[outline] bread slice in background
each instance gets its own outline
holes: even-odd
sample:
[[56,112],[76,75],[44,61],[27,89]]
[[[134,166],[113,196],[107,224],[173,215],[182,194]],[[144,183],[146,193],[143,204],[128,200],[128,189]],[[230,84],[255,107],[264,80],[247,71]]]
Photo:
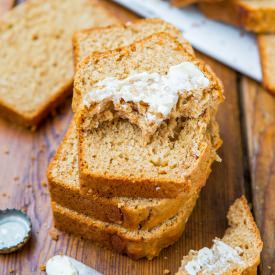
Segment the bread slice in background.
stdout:
[[[48,177],[51,200],[62,206],[92,218],[111,223],[118,224],[126,228],[138,230],[139,229],[148,230],[156,226],[177,214],[179,210],[190,196],[197,196],[198,191],[194,185],[194,191],[186,196],[180,196],[175,199],[150,199],[118,197],[114,197],[108,198],[92,194],[88,195],[84,195],[80,194],[80,189],[78,167],[78,142],[75,121],[73,119],[65,136],[63,141],[60,145],[54,158],[48,168]],[[213,129],[210,134],[214,141],[218,134],[217,129]]]
[[263,79],[263,85],[266,89],[275,94],[275,35],[273,34],[260,34],[262,35],[258,35],[258,41],[260,56],[262,69]]
[[206,3],[210,2],[209,3],[221,1],[223,0],[170,0],[172,5],[179,7],[182,7],[197,3],[208,2]]
[[94,26],[107,25],[118,22],[97,0],[64,0],[60,1],[52,0],[31,0],[19,5],[12,10],[8,12],[1,18],[0,33],[0,113],[11,120],[27,126],[36,126],[46,114],[64,99],[71,91],[74,72],[72,46],[71,40],[73,33],[77,30]]
[[[105,27],[98,27],[80,31],[75,33],[73,39],[75,67],[88,55],[95,51],[102,52],[107,51],[132,44],[136,41],[141,40],[155,33],[163,32],[167,33],[176,38],[181,42],[185,50],[193,56],[194,52],[191,46],[183,37],[180,31],[172,25],[160,19],[144,19],[138,20],[132,23],[121,24]],[[82,95],[78,89],[75,89],[73,96],[73,111],[76,111],[82,99]]]
[[[227,215],[229,226],[225,233],[224,237],[220,240],[216,240],[213,242],[217,242],[221,241],[230,247],[234,249],[238,259],[232,259],[228,262],[224,261],[224,251],[213,251],[216,258],[216,268],[221,267],[216,274],[224,275],[227,274],[253,274],[257,275],[257,267],[260,262],[260,255],[263,245],[259,231],[251,213],[245,197],[243,196],[236,200],[230,208]],[[198,270],[196,274],[212,274],[209,268],[210,263],[206,259],[206,254],[205,250],[209,250],[204,247],[204,254],[202,250],[196,251],[191,250],[188,255],[183,257],[182,263],[177,274],[178,275],[192,274],[186,270],[186,265],[199,267],[196,263],[194,266],[194,260],[197,264],[200,260],[200,266],[204,269]],[[201,264],[204,260],[208,264]],[[201,254],[200,258],[198,255],[199,251]]]
[[262,1],[254,0],[226,0],[221,2],[213,3],[200,3],[199,6],[200,10],[209,18],[221,21],[241,27],[249,31],[252,31],[258,33],[264,33],[275,32],[275,1],[271,0],[260,0]]
[[161,250],[175,243],[180,237],[184,229],[190,215],[196,203],[197,196],[195,195],[184,203],[184,205],[175,216],[167,220],[150,230],[129,230],[121,226],[112,223],[108,223],[100,221],[63,207],[52,201],[53,216],[54,218],[54,225],[59,229],[68,233],[72,233],[93,241],[101,246],[113,249],[118,252],[126,255],[133,259],[139,259],[144,257],[151,259],[159,254]]

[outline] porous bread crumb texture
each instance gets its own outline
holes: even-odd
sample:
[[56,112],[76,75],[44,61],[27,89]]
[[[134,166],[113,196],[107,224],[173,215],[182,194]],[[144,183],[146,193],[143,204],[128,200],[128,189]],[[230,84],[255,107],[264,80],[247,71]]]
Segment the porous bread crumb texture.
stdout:
[[46,114],[52,108],[71,92],[70,89],[74,72],[73,65],[72,36],[75,31],[93,26],[108,25],[118,21],[95,0],[64,0],[60,1],[50,0],[46,1],[40,0],[31,0],[19,5],[1,18],[0,35],[0,44],[8,46],[0,48],[0,59],[2,63],[0,67],[0,106],[1,114],[8,116],[11,119],[26,125],[36,125]]
[[[80,113],[86,95],[91,91],[94,84],[107,78],[112,77],[118,79],[123,79],[134,73],[148,72],[150,73],[155,72],[163,75],[167,74],[170,67],[181,63],[187,61],[194,63],[204,74],[209,79],[210,84],[206,89],[202,89],[181,93],[179,100],[174,112],[175,117],[183,116],[184,117],[198,117],[208,108],[217,108],[217,105],[223,101],[223,89],[221,83],[209,67],[189,53],[184,48],[177,40],[166,33],[158,33],[125,47],[101,53],[93,53],[85,58],[80,64],[75,76],[74,87],[74,106],[78,108]],[[129,108],[132,110],[131,114],[139,117],[139,112],[135,111],[129,104]],[[107,110],[104,108],[94,120],[100,120],[102,113]],[[87,111],[84,106],[83,112]]]
[[262,35],[258,35],[258,41],[260,56],[262,70],[263,76],[263,84],[266,89],[271,92],[275,94],[275,77],[274,79],[275,71],[275,35],[273,34],[260,34]]
[[228,0],[215,3],[200,3],[199,7],[204,14],[210,18],[221,21],[241,27],[249,31],[252,31],[258,33],[271,33],[275,32],[275,2],[268,0]]
[[[209,136],[210,116],[208,112],[199,119],[184,119],[179,122],[173,138],[167,137],[167,132],[165,128],[161,128],[154,136],[151,143],[144,146],[141,134],[141,130],[136,126],[131,124],[127,121],[121,119],[103,123],[97,129],[79,129],[79,145],[80,177],[81,191],[84,195],[87,192],[98,193],[109,197],[116,196],[159,198],[174,198],[183,193],[188,193],[194,184],[204,184],[205,174],[212,163],[217,157]],[[217,148],[220,144],[220,141],[214,141]]]
[[[262,250],[263,245],[259,231],[249,208],[247,201],[243,195],[242,197],[236,200],[230,208],[227,215],[229,226],[225,233],[224,238],[223,236],[222,241],[233,248],[238,247],[242,249],[240,256],[244,263],[243,265],[235,266],[231,269],[224,273],[221,273],[221,275],[238,274],[255,275],[257,271],[257,267],[260,262],[260,254]],[[190,251],[188,255],[183,257],[182,264],[178,271],[177,275],[183,275],[188,274],[185,268],[187,263],[195,258],[198,252],[196,251]]]
[[170,0],[172,5],[179,7],[182,7],[197,3],[207,2],[212,3],[212,2],[223,1],[221,0]]
[[52,203],[53,214],[54,218],[54,223],[57,228],[68,233],[76,234],[86,239],[89,239],[102,246],[113,249],[118,252],[128,255],[131,258],[136,260],[144,257],[151,259],[159,254],[162,249],[171,245],[180,237],[185,227],[185,225],[195,205],[198,195],[199,194],[194,194],[194,196],[188,200],[178,214],[149,231],[145,230],[137,230],[131,231],[121,226],[96,220],[60,206],[56,203]]
[[92,52],[102,52],[126,46],[131,44],[136,41],[141,40],[155,33],[163,32],[168,33],[172,36],[176,37],[183,45],[183,47],[191,54],[195,54],[191,46],[182,36],[181,32],[176,28],[172,25],[160,19],[156,18],[149,18],[147,19],[143,19],[137,20],[133,22],[129,22],[125,24],[119,24],[106,27],[98,27],[79,31],[74,34],[73,39],[74,55],[75,65],[77,66],[80,62],[82,60]]
[[[75,125],[75,121],[73,120],[55,156],[48,169],[48,176],[51,199],[62,206],[99,220],[113,223],[120,224],[124,227],[134,229],[150,229],[175,215],[189,197],[198,192],[198,185],[194,185],[194,189],[185,196],[180,196],[175,199],[150,199],[117,197],[107,198],[91,195],[80,195],[78,172],[77,137]],[[211,136],[215,136],[218,130],[211,131]],[[209,173],[206,172],[204,182]],[[210,170],[210,166],[206,169]]]

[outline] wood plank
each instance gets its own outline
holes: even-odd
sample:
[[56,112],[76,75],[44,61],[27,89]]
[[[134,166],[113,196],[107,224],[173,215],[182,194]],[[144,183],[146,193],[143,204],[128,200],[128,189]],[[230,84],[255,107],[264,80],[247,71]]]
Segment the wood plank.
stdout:
[[261,267],[262,274],[275,274],[275,98],[255,82],[247,78],[242,78],[242,98],[244,118],[244,124],[246,127],[248,145],[249,163],[251,178],[255,217],[260,228],[264,244]]
[[[54,118],[50,118],[37,132],[33,133],[16,127],[5,121],[0,121],[0,172],[1,179],[0,184],[0,208],[13,207],[24,208],[32,219],[33,227],[33,238],[21,251],[8,255],[0,256],[0,274],[8,274],[9,268],[20,274],[40,274],[39,266],[46,263],[47,259],[58,253],[63,253],[73,257],[102,272],[106,275],[127,274],[163,274],[164,269],[170,270],[172,274],[177,271],[182,257],[190,249],[196,249],[211,244],[211,240],[216,236],[221,237],[226,227],[226,213],[230,204],[241,194],[245,192],[243,174],[243,164],[242,145],[239,118],[237,80],[236,73],[231,70],[207,57],[199,55],[211,65],[224,82],[226,99],[218,114],[218,119],[221,125],[221,133],[224,143],[220,152],[223,162],[215,164],[210,178],[187,225],[186,230],[181,239],[176,244],[162,252],[160,256],[151,261],[144,260],[133,261],[126,257],[98,247],[87,241],[60,232],[59,241],[52,240],[49,234],[52,224],[52,219],[49,194],[43,183],[46,178],[46,168],[56,149],[63,135],[72,116],[70,109],[70,102],[61,107]],[[123,21],[136,18],[136,16],[112,4],[108,4]],[[15,177],[20,177],[16,181]]]

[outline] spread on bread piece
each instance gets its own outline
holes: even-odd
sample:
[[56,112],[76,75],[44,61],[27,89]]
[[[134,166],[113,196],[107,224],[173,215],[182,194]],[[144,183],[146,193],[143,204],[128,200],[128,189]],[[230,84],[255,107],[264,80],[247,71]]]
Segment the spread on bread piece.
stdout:
[[1,17],[0,34],[0,58],[1,62],[0,71],[0,113],[11,120],[26,126],[35,127],[47,114],[70,94],[73,81],[74,72],[72,48],[72,36],[75,31],[94,26],[106,26],[119,21],[113,16],[96,0],[64,0],[60,1],[52,0],[36,0],[34,1],[26,1],[5,14]]
[[215,239],[211,248],[203,248],[198,251],[191,250],[188,255],[183,257],[182,264],[177,274],[177,275],[215,274],[224,275],[234,274],[238,275],[245,274],[257,274],[257,267],[260,262],[260,255],[263,245],[259,231],[251,213],[247,202],[244,196],[242,197],[236,200],[230,208],[227,215],[229,226],[222,239]]
[[[83,59],[93,52],[100,52],[109,51],[121,47],[127,46],[135,42],[143,39],[155,33],[164,32],[176,38],[182,45],[185,51],[194,56],[194,52],[189,42],[184,39],[181,32],[174,26],[158,18],[149,18],[145,19],[141,19],[134,22],[129,22],[125,24],[117,24],[112,26],[92,28],[76,32],[73,37],[74,59],[76,69]],[[82,96],[81,91],[74,89],[72,108],[75,113],[82,100]]]
[[[110,77],[98,82],[93,86],[91,91],[84,96],[84,106],[90,109],[90,116],[96,115],[99,119],[90,121],[90,127],[97,128],[99,124],[107,120],[114,119],[114,116],[124,119],[128,119],[131,123],[140,127],[143,136],[147,141],[153,135],[163,121],[171,119],[176,120],[182,115],[180,111],[181,108],[178,103],[180,95],[183,93],[191,94],[194,90],[201,90],[205,89],[210,85],[210,81],[196,65],[190,61],[186,61],[169,68],[167,74],[162,75],[156,72],[150,72],[132,73],[127,77],[122,80]],[[113,113],[109,112],[109,116],[105,115],[98,117],[98,114],[108,112],[109,108],[113,109]]]

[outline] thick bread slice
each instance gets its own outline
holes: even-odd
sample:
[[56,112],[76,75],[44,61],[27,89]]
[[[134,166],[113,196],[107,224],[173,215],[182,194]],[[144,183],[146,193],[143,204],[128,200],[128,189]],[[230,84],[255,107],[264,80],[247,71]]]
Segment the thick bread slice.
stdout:
[[121,226],[96,220],[63,207],[53,202],[52,206],[54,218],[54,223],[57,228],[66,232],[76,234],[84,238],[89,239],[101,245],[115,250],[120,253],[126,254],[133,259],[137,259],[145,257],[151,259],[159,254],[162,249],[171,245],[179,238],[184,230],[187,221],[196,203],[198,194],[194,194],[194,196],[185,202],[184,206],[175,216],[149,231],[145,230],[127,230]]
[[[185,49],[176,39],[165,33],[158,33],[137,42],[129,46],[101,53],[93,53],[85,58],[80,64],[75,76],[74,87],[74,93],[81,96],[82,103],[79,109],[80,116],[89,116],[90,118],[85,121],[86,126],[96,127],[101,123],[107,120],[111,120],[116,117],[127,118],[130,122],[139,126],[142,130],[145,137],[151,137],[160,124],[165,124],[169,121],[170,126],[176,125],[176,121],[178,117],[199,117],[207,109],[211,108],[216,109],[223,99],[223,89],[219,80],[207,65],[188,53]],[[149,112],[150,105],[144,103],[131,101],[125,102],[122,100],[116,103],[109,97],[97,103],[89,100],[94,93],[92,89],[98,83],[105,79],[116,79],[120,80],[139,73],[157,73],[160,77],[165,77],[172,66],[186,63],[199,73],[204,80],[208,82],[206,88],[200,88],[189,91],[185,90],[181,92],[176,103],[166,118],[157,112],[153,113]],[[182,77],[195,72],[187,70]],[[157,119],[149,119],[147,115],[153,115]]]
[[[193,251],[191,250],[187,256],[183,257],[182,264],[177,274],[177,275],[198,274],[212,274],[229,275],[233,274],[237,275],[241,274],[252,275],[257,275],[257,267],[260,262],[260,255],[263,245],[259,231],[251,213],[245,197],[243,196],[236,200],[232,206],[231,206],[227,215],[229,227],[226,231],[224,237],[220,240],[230,247],[234,249],[237,257],[240,261],[230,259],[229,262],[225,262],[222,255],[223,251],[214,251],[214,255],[216,256],[215,268],[219,269],[219,273],[210,272],[209,265],[206,269],[206,264],[202,264],[203,260],[202,258],[198,258],[199,251]],[[186,265],[198,267],[199,260],[202,269],[201,272],[195,273],[187,272]],[[218,268],[220,267],[224,269],[224,270]],[[202,249],[201,251],[201,256],[202,257]]]
[[[209,169],[212,163],[217,157],[215,151],[208,137],[211,114],[208,112],[197,119],[181,119],[179,122],[173,138],[169,138],[165,128],[162,128],[154,135],[151,143],[145,146],[143,144],[141,129],[125,120],[120,119],[109,122],[105,122],[97,128],[91,129],[79,129],[79,166],[81,194],[94,193],[109,197],[118,196],[152,198],[175,198],[182,193],[184,194],[193,193],[192,189],[197,185],[196,189],[205,184]],[[221,141],[217,141],[215,147],[219,147]]]
[[37,125],[44,116],[70,93],[74,74],[72,47],[71,39],[73,34],[77,30],[94,26],[107,25],[119,22],[95,0],[64,0],[60,1],[52,0],[29,0],[8,12],[1,18],[0,31],[0,113],[14,121],[18,122],[24,125],[31,126]]
[[[101,52],[110,50],[129,45],[136,41],[141,40],[155,33],[163,32],[168,33],[172,36],[177,38],[183,46],[186,51],[194,56],[194,52],[190,44],[182,37],[182,33],[172,25],[160,19],[144,19],[138,20],[132,23],[130,22],[125,24],[115,25],[107,27],[99,27],[76,32],[73,38],[75,67],[87,56],[93,52],[97,51]],[[78,92],[81,92],[77,89],[74,91],[72,107],[75,112],[82,99],[82,95]]]
[[268,90],[273,93],[275,93],[275,35],[273,34],[260,34],[262,35],[258,35],[258,41],[260,56],[262,68],[263,78],[263,86]]
[[182,7],[190,5],[196,3],[206,2],[213,3],[211,2],[223,1],[221,0],[171,0],[172,5],[179,7]]
[[199,4],[199,7],[205,15],[213,19],[239,26],[249,31],[257,32],[258,33],[275,32],[275,0],[227,0],[216,3],[203,3]]
[[[130,198],[118,197],[107,198],[93,195],[80,195],[78,170],[77,137],[75,124],[73,120],[65,136],[63,141],[60,145],[57,152],[48,169],[48,177],[51,200],[62,206],[91,217],[103,221],[118,224],[126,228],[137,229],[150,229],[175,215],[189,197],[194,195],[190,193],[188,196],[182,196],[175,199],[144,199],[140,198],[134,199]],[[211,135],[215,141],[218,134],[217,129],[213,129]],[[199,191],[194,189],[194,194]],[[209,174],[209,170],[205,175]]]

